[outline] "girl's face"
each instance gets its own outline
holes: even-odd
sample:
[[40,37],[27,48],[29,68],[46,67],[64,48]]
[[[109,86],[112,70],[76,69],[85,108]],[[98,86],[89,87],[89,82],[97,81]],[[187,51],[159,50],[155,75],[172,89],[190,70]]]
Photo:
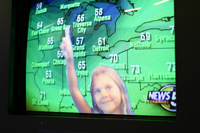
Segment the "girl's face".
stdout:
[[93,80],[93,94],[95,102],[99,108],[101,110],[106,114],[119,114],[121,113],[120,109],[121,103],[121,93],[119,88],[114,81],[105,74],[102,74],[98,76]]

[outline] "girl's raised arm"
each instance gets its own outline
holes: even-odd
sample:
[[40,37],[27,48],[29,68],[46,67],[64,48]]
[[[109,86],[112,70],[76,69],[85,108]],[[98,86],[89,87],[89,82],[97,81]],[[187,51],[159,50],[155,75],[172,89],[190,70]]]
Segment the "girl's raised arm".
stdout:
[[73,53],[72,44],[69,32],[69,29],[66,28],[65,31],[65,37],[62,38],[62,42],[60,47],[63,51],[64,56],[66,60],[66,67],[67,77],[68,87],[75,104],[80,113],[91,113],[91,109],[80,92],[79,88],[78,87],[78,82],[75,70],[74,64],[74,60]]

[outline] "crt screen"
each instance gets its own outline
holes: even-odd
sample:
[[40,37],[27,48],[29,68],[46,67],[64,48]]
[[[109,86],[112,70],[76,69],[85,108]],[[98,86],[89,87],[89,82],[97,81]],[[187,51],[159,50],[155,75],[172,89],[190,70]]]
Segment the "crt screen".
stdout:
[[[152,0],[148,1],[144,0],[39,0],[33,2],[30,10],[27,43],[26,72],[26,111],[53,112],[117,114],[139,115],[150,116],[176,116],[176,103],[175,48],[174,0]],[[66,44],[71,46],[72,55],[66,45]],[[67,59],[69,55],[73,56]]]

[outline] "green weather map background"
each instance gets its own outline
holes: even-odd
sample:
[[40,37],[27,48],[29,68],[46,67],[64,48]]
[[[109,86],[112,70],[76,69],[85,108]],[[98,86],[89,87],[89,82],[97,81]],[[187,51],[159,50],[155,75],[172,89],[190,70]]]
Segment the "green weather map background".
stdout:
[[64,34],[64,29],[69,27],[73,46],[76,73],[78,78],[79,88],[82,94],[92,108],[92,101],[90,92],[91,76],[93,70],[98,66],[104,65],[112,67],[118,72],[125,83],[127,88],[130,102],[133,112],[137,115],[166,116],[176,116],[176,113],[167,111],[158,104],[149,103],[147,99],[148,91],[158,91],[162,86],[170,84],[176,84],[175,69],[175,47],[174,14],[174,0],[152,0],[148,1],[144,0],[56,0],[45,0],[33,3],[30,11],[27,42],[26,77],[26,110],[29,111],[79,113],[70,95],[67,84],[65,62],[60,46],[61,41]]

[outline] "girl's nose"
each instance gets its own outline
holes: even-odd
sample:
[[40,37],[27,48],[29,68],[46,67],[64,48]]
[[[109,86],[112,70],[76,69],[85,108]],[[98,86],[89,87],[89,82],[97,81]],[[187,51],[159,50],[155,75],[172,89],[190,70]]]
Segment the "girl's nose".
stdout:
[[104,98],[108,97],[108,92],[105,90],[103,90],[101,94],[103,98]]

